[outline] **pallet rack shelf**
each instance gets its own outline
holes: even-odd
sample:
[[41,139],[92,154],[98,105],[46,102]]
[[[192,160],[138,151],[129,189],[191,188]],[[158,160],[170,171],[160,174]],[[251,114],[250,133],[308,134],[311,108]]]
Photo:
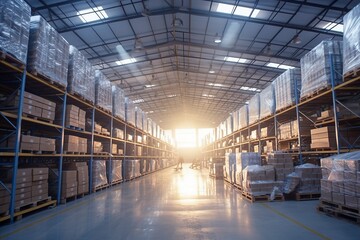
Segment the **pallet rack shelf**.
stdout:
[[[12,176],[10,194],[10,205],[8,215],[0,219],[13,221],[19,213],[15,213],[15,203],[16,177],[19,166],[41,166],[58,169],[57,176],[57,192],[55,200],[51,200],[51,204],[60,204],[62,199],[61,185],[62,179],[63,163],[76,161],[87,162],[89,171],[89,193],[94,191],[92,180],[93,176],[93,163],[99,159],[105,159],[109,164],[107,171],[108,179],[110,185],[114,184],[111,173],[113,161],[119,161],[123,164],[126,159],[154,160],[158,163],[162,158],[175,159],[174,146],[155,137],[150,133],[138,128],[98,107],[89,101],[67,91],[64,87],[59,86],[46,79],[27,72],[25,65],[17,61],[11,62],[0,60],[0,71],[3,76],[0,82],[0,93],[2,97],[16,96],[16,100],[11,107],[0,104],[0,159],[0,167],[12,169]],[[55,120],[49,120],[23,113],[24,109],[24,96],[27,92],[32,93],[56,104],[57,115]],[[21,134],[30,134],[57,139],[59,143],[55,151],[51,153],[38,151],[22,151],[20,144]],[[89,125],[84,129],[65,125],[66,105],[75,105],[86,112],[86,117],[89,121]],[[64,147],[64,139],[66,135],[70,135],[86,139],[90,147],[87,152],[82,153],[67,151]],[[103,143],[103,152],[95,153],[93,148],[95,140]],[[109,131],[105,133],[95,131],[95,123],[99,123]],[[114,128],[122,129],[124,135],[124,139],[113,135]],[[14,145],[10,149],[7,144],[8,138],[15,138]],[[116,144],[118,149],[122,149],[122,153],[112,151],[112,144]],[[133,142],[126,139],[128,133],[133,135]],[[129,148],[133,148],[134,152],[128,155]],[[150,169],[146,169],[144,175],[150,173]],[[141,137],[142,141],[136,141],[137,136]],[[142,153],[137,153],[141,147]],[[4,186],[0,178],[0,184]]]

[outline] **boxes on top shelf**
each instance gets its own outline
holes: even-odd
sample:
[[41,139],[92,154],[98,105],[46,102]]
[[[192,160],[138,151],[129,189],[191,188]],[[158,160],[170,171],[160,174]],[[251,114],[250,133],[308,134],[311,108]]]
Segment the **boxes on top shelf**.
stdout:
[[70,53],[68,69],[69,67],[67,82],[68,80],[69,92],[74,93],[79,95],[83,98],[87,100],[92,103],[95,103],[95,70],[91,64],[83,54],[77,49],[73,46],[70,46],[69,51]]
[[260,119],[262,119],[274,114],[276,106],[275,97],[274,85],[272,82],[271,84],[261,91],[259,95],[260,99]]
[[125,120],[125,95],[123,90],[119,87],[115,85],[113,85],[112,88],[112,96],[113,102],[112,104],[113,108],[113,112],[114,116],[118,117],[123,120]]
[[250,99],[248,107],[249,109],[249,125],[250,125],[258,121],[260,116],[260,95],[261,94],[257,93]]
[[239,111],[241,110],[237,110],[232,113],[233,119],[233,130],[236,131],[240,129],[239,124]]
[[105,110],[111,113],[113,109],[112,104],[112,85],[110,81],[107,78],[100,70],[96,70],[95,73],[95,104]]
[[231,114],[226,120],[226,135],[230,135],[233,131],[233,117]]
[[[275,79],[273,83],[274,83],[275,93],[276,111],[279,111],[284,109],[295,104],[296,102],[296,98],[295,85],[296,83],[296,90],[300,91],[301,87],[301,71],[298,67],[293,69],[289,69]],[[298,92],[298,98],[301,92]]]
[[[311,96],[316,93],[331,86],[331,70],[333,67],[334,73],[334,84],[336,85],[342,82],[343,63],[342,60],[343,56],[342,51],[343,46],[342,41],[322,41],[322,42],[300,59],[301,67],[301,99]],[[330,66],[330,59],[331,55],[333,58],[333,66]]]
[[135,109],[135,117],[136,127],[140,128],[138,129],[143,129],[143,112],[140,107],[136,106]]
[[241,129],[248,126],[249,124],[249,118],[248,105],[246,105],[242,106],[239,110],[239,128]]
[[359,37],[360,33],[360,4],[359,4],[346,14],[343,19],[344,23],[343,40],[343,46],[344,50],[343,59],[344,62],[343,69],[345,76],[349,73],[351,77],[351,70],[358,73],[354,76],[359,76],[360,60],[360,47],[359,49],[360,41]]
[[30,32],[28,52],[27,61],[27,65],[29,72],[39,74],[46,77],[64,87],[67,87],[68,66],[69,58],[69,45],[65,39],[44,19],[40,16],[32,16],[30,24]]
[[23,63],[26,63],[28,48],[29,34],[30,26],[31,8],[25,1],[21,0],[2,0],[0,3],[0,23],[1,27],[0,32],[0,49],[14,56]]

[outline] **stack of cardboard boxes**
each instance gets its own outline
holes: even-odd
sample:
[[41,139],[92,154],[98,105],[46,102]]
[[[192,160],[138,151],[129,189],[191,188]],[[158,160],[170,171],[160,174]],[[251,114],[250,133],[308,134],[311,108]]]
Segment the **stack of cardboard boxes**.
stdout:
[[[85,130],[85,123],[86,115],[86,111],[85,111],[74,105],[69,104],[66,106],[65,121],[65,126],[68,127],[72,127],[81,128],[79,129]],[[57,122],[60,122],[62,114],[62,110],[60,109],[59,109],[56,116]]]
[[[71,135],[65,135],[64,138],[64,152],[84,153],[87,153],[88,142],[86,138],[83,138]],[[57,141],[58,149],[60,148],[61,141],[59,140]]]
[[76,177],[77,183],[77,195],[89,193],[89,176],[88,167],[86,162],[73,162],[71,163],[67,163],[63,166],[65,170],[76,171],[76,173],[77,179]]
[[275,170],[273,166],[269,165],[262,166],[258,165],[251,165],[246,167],[243,171],[243,180],[242,185],[244,192],[249,193],[254,196],[264,195],[271,194],[275,187],[279,187],[279,190],[283,183],[282,181],[275,181]]
[[320,167],[316,165],[308,163],[301,165],[295,167],[295,172],[300,178],[300,183],[297,192],[300,193],[320,193],[320,181],[322,177],[322,173]]
[[321,182],[321,198],[322,200],[345,206],[352,208],[360,209],[360,152],[352,152],[350,153],[342,154],[331,157],[321,159],[321,164],[323,176]]
[[311,129],[311,147],[312,149],[323,148],[328,148],[332,149],[336,148],[335,128],[334,126],[328,126],[319,128],[313,129]]
[[48,185],[49,169],[47,168],[33,168],[32,171],[32,198],[32,202],[35,202],[47,199],[49,195],[48,192]]
[[270,165],[274,166],[275,172],[275,176],[276,180],[280,181],[284,181],[287,175],[293,172],[294,170],[293,162],[290,154],[286,154],[281,152],[275,152],[271,153],[267,153],[267,164]]
[[123,130],[118,128],[114,128],[113,131],[113,137],[115,138],[124,139],[124,132]]
[[[21,136],[20,143],[20,151],[25,151],[38,152],[42,151],[47,152],[55,152],[56,148],[55,139],[50,138],[27,135],[22,134]],[[4,142],[5,146],[12,149],[15,147],[15,136],[13,135]]]

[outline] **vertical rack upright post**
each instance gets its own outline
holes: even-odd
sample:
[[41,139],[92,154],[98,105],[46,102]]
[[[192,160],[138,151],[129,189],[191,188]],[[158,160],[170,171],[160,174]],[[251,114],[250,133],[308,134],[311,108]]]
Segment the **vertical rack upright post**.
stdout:
[[89,192],[92,193],[93,177],[93,158],[94,150],[93,152],[94,146],[94,137],[95,119],[95,108],[93,105],[92,109],[91,126],[91,142],[90,147],[91,147],[90,151],[91,157],[90,155],[89,166]]
[[301,130],[300,121],[299,104],[299,94],[297,86],[297,82],[295,79],[294,84],[295,102],[296,116],[298,128],[298,144],[299,148],[298,152],[299,160],[300,164],[303,164],[302,151],[302,147]]
[[19,99],[18,110],[17,115],[16,128],[15,151],[13,166],[12,185],[11,189],[10,210],[10,222],[13,223],[14,221],[15,198],[16,197],[15,192],[16,194],[16,182],[19,159],[20,143],[21,134],[22,114],[23,110],[24,94],[26,83],[26,67],[25,65],[23,72],[21,80]]

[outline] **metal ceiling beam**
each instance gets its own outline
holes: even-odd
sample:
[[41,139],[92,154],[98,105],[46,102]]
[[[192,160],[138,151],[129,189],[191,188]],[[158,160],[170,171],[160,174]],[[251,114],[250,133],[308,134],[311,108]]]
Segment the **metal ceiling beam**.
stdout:
[[[261,24],[279,27],[283,27],[288,28],[305,31],[326,34],[337,36],[342,36],[342,33],[335,32],[327,30],[314,28],[310,28],[305,26],[292,24],[288,24],[281,22],[264,20],[264,19],[251,18],[240,16],[208,11],[193,9],[190,11],[179,8],[167,8],[169,9],[153,10],[149,12],[149,16],[153,16],[182,13],[194,15],[199,16],[220,18]],[[91,27],[122,21],[126,21],[130,20],[145,17],[140,14],[131,14],[133,15],[115,17],[104,19],[94,22],[82,24],[75,26],[70,27],[56,30],[60,33],[68,32]]]

